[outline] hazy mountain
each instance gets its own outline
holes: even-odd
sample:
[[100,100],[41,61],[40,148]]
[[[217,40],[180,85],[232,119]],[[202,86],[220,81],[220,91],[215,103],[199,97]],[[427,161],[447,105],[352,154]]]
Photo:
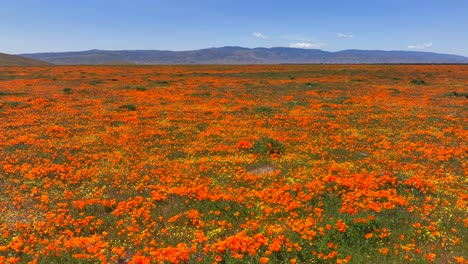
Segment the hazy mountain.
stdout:
[[0,53],[0,66],[36,66],[49,65],[50,63],[44,61],[40,61],[35,59],[22,57],[22,56],[11,55],[2,53]]
[[346,50],[335,52],[329,52],[316,49],[305,49],[278,47],[276,48],[262,48],[222,47],[187,51],[140,50],[123,50],[117,51],[95,50],[70,52],[21,54],[21,56],[45,61],[56,64],[112,64],[121,63],[144,64],[259,64],[304,63],[354,64],[361,63],[468,63],[468,58],[461,56],[426,52],[406,51],[353,50]]

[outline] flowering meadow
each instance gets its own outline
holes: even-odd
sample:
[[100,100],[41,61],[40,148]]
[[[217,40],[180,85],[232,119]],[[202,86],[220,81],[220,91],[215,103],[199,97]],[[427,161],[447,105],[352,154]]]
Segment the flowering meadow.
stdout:
[[0,263],[410,263],[468,263],[468,65],[364,65],[142,66],[82,66],[0,67]]

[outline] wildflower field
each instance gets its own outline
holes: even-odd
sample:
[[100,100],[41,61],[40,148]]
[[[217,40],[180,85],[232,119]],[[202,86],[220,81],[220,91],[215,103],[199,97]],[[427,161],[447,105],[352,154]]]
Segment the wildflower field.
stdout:
[[0,263],[408,263],[468,263],[468,65],[279,65],[257,66],[84,66],[0,67]]

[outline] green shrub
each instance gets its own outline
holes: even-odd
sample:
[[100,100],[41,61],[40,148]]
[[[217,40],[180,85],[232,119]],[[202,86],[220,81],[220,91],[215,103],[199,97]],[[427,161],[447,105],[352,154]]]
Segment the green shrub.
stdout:
[[279,155],[284,154],[285,150],[285,149],[284,145],[280,142],[274,139],[266,137],[264,137],[260,139],[255,141],[252,147],[252,152],[259,155]]
[[192,96],[197,97],[210,97],[212,94],[209,92],[201,92],[199,93],[193,93]]
[[460,97],[464,97],[468,99],[468,93],[462,92],[458,92],[454,91],[446,95],[451,96]]
[[113,121],[111,124],[112,127],[119,127],[125,125],[125,123],[121,121]]
[[171,160],[183,159],[187,157],[187,154],[182,150],[173,150],[169,152],[167,156],[168,159]]
[[164,80],[159,80],[151,82],[156,85],[163,85],[161,86],[169,85],[169,82]]
[[21,92],[6,92],[0,91],[0,96],[17,96],[24,95],[27,93]]
[[320,83],[308,82],[304,84],[309,87],[318,87],[322,85]]
[[140,91],[145,91],[148,89],[146,87],[142,86],[139,86],[135,87],[135,90]]
[[31,105],[20,102],[14,101],[9,101],[1,103],[0,104],[0,108],[6,107],[13,108],[23,108],[28,107]]
[[89,84],[95,86],[103,83],[103,81],[101,80],[92,80],[94,81],[90,81]]
[[254,108],[254,112],[258,114],[269,114],[273,112],[273,108],[266,106],[259,106]]
[[125,109],[130,111],[134,111],[136,110],[136,106],[132,104],[127,104],[119,106],[119,109]]
[[416,85],[423,85],[427,83],[423,80],[421,79],[413,79],[415,80],[411,80],[410,83]]
[[399,94],[402,92],[398,89],[394,88],[388,88],[387,90],[391,91],[392,94]]
[[71,93],[72,91],[72,89],[67,87],[68,88],[64,88],[63,91],[65,93]]

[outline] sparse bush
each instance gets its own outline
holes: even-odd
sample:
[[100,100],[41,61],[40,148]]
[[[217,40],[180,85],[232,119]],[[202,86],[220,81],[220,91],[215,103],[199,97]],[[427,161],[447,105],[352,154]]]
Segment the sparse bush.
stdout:
[[146,87],[142,86],[139,86],[135,87],[135,90],[140,91],[145,91],[148,89]]
[[27,93],[21,92],[8,92],[0,91],[0,96],[17,96],[24,95]]
[[111,124],[112,127],[119,127],[125,125],[125,123],[121,121],[113,121]]
[[304,84],[309,87],[317,87],[322,85],[320,83],[308,82]]
[[157,81],[153,81],[153,84],[158,85],[169,85],[169,82],[164,80],[159,80]]
[[415,80],[411,80],[410,83],[416,85],[423,85],[427,83],[423,80],[421,79],[413,79]]
[[258,114],[268,114],[272,112],[274,110],[270,107],[266,106],[260,106],[255,108],[254,107],[254,112]]
[[255,141],[251,149],[253,153],[260,155],[279,155],[284,154],[285,150],[285,149],[284,145],[280,142],[274,139],[268,137],[264,137],[260,139]]
[[103,83],[103,81],[101,80],[92,80],[94,81],[90,81],[89,84],[95,86]]
[[447,94],[447,96],[462,97],[464,97],[468,99],[468,93],[462,92],[453,91],[453,92]]
[[67,87],[63,89],[63,92],[66,93],[71,93],[72,91],[72,89]]
[[187,157],[186,153],[182,150],[173,150],[169,152],[167,156],[168,159],[171,160],[183,159]]
[[395,88],[388,88],[387,90],[391,91],[392,94],[400,94],[401,92],[399,89]]
[[134,111],[136,110],[136,106],[132,104],[127,104],[119,106],[119,109],[124,109],[125,111],[125,109],[130,111]]
[[210,97],[211,95],[211,93],[209,92],[202,92],[198,93],[193,93],[192,96],[197,97]]
[[2,102],[4,103],[0,104],[0,108],[4,107],[15,108],[24,107],[22,108],[29,106],[21,102],[13,101],[9,101],[7,102]]

